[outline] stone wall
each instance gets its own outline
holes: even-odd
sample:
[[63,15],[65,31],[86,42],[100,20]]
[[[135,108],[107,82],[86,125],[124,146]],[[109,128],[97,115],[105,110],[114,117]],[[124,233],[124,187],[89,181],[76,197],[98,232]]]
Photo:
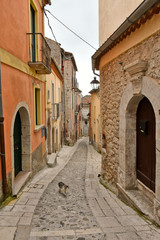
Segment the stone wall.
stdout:
[[124,67],[125,66],[138,60],[146,60],[148,63],[148,69],[145,75],[153,78],[159,85],[160,77],[160,32],[145,40],[138,45],[130,49],[109,63],[104,66],[101,70],[101,82],[100,86],[101,96],[101,109],[102,131],[102,136],[104,133],[106,140],[106,151],[107,152],[103,151],[102,160],[102,173],[104,178],[111,183],[117,183],[117,176],[119,157],[119,141],[122,141],[119,138],[119,108],[122,95],[127,85],[130,81],[130,76],[128,72],[124,71],[119,63],[122,62]]
[[65,93],[65,120],[66,136],[67,139],[70,143],[71,133],[71,127],[72,123],[71,121],[72,117],[71,113],[72,115],[72,65],[71,61],[67,60],[69,61],[66,60],[64,64],[64,69]]
[[34,151],[32,154],[32,175],[34,175],[46,165],[47,159],[47,152],[44,153],[42,145],[42,142]]
[[61,68],[61,51],[60,44],[53,40],[48,38],[46,38],[46,40],[51,49],[51,57],[54,58],[54,59],[56,62],[60,70]]

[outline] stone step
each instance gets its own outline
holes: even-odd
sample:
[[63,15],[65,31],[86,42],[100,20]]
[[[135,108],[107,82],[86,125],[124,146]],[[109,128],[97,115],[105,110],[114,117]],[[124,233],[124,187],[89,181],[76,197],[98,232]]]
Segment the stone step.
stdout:
[[119,197],[126,201],[132,206],[134,207],[148,217],[152,220],[154,220],[154,204],[149,198],[145,196],[143,192],[139,190],[125,190],[120,187],[119,188]]
[[53,154],[49,154],[47,157],[47,161],[48,159],[47,164],[48,166],[52,168],[56,166],[57,162],[57,159],[58,153],[51,153]]

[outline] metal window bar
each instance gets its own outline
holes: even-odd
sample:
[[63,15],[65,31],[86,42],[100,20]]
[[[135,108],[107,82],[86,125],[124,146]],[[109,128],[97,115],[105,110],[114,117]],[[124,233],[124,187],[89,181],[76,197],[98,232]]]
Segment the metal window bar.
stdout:
[[29,50],[30,62],[41,62],[49,69],[51,69],[51,50],[49,46],[42,33],[27,33],[27,34],[29,37]]

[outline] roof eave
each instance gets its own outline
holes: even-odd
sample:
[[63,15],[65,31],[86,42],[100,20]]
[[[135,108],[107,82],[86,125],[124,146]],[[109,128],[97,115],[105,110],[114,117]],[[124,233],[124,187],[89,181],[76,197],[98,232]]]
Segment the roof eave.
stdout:
[[159,0],[151,0],[153,1],[148,0],[144,0],[135,10],[120,26],[102,45],[95,53],[92,57],[92,67],[93,73],[95,70],[99,70],[99,61],[101,57],[112,44],[128,29],[135,23],[150,9],[155,5],[159,3]]

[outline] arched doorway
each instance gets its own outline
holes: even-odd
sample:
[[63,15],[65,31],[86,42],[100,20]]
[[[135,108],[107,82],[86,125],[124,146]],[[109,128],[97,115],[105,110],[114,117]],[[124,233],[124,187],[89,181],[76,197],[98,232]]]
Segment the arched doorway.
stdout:
[[21,120],[19,112],[19,110],[16,115],[14,126],[14,166],[15,172],[14,170],[15,176],[16,177],[19,172],[22,171],[22,157],[21,136],[22,132],[21,125]]
[[[141,82],[138,94],[134,92],[134,85],[132,82],[128,83],[124,92],[121,99],[119,114],[120,118],[119,129],[119,155],[118,178],[118,184],[119,190],[124,196],[128,196],[134,201],[131,194],[132,190],[139,191],[143,195],[149,199],[153,205],[155,219],[159,222],[160,220],[160,215],[159,211],[160,207],[160,193],[159,189],[160,183],[160,126],[160,110],[158,102],[158,99],[160,99],[160,90],[155,80],[149,77],[143,76]],[[155,177],[151,178],[150,181],[151,182],[149,187],[141,181],[137,175],[137,156],[137,112],[140,105],[143,107],[143,100],[144,102],[146,97],[149,102],[150,107],[154,112],[155,124],[154,122],[155,130],[152,132],[155,132],[154,138],[155,144],[155,149],[152,144],[152,146],[155,151],[155,156],[154,160],[156,163],[151,162],[153,166],[152,170],[155,174]],[[147,119],[145,116],[140,120],[146,120],[141,122],[144,128],[147,123],[145,121],[151,121],[148,118],[148,109],[147,111]],[[144,213],[149,214],[148,210],[147,212],[146,201],[143,208],[142,210]],[[146,167],[149,168],[146,164],[142,164]],[[134,192],[135,196],[138,196],[137,193]],[[148,151],[147,147],[144,149]],[[155,181],[155,187],[153,186]],[[156,169],[153,167],[156,166]],[[146,129],[142,129],[143,131]]]
[[153,191],[155,191],[155,166],[156,162],[155,131],[155,116],[153,108],[149,100],[145,97],[140,101],[140,102],[138,106],[137,113],[137,155],[136,167],[137,179],[139,180],[146,186]]
[[31,148],[31,122],[30,113],[28,105],[24,102],[20,102],[17,106],[14,113],[12,120],[11,127],[11,137],[10,135],[11,143],[11,148],[12,170],[12,195],[16,195],[20,189],[29,177],[32,171],[32,167]]

